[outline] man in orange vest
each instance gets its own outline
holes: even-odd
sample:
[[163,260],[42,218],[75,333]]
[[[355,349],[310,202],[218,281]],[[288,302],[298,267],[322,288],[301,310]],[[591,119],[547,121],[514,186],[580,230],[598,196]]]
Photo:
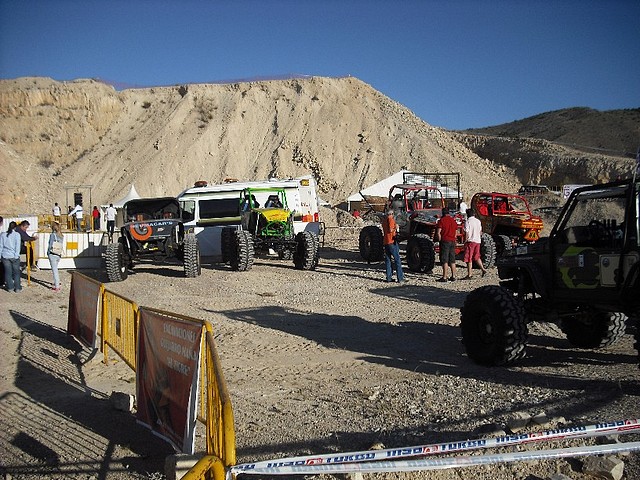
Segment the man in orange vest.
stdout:
[[399,254],[399,248],[396,239],[398,227],[393,216],[393,210],[388,208],[387,213],[382,222],[383,234],[383,240],[385,255],[386,277],[386,282],[393,282],[392,258],[395,265],[397,280],[400,284],[405,281]]

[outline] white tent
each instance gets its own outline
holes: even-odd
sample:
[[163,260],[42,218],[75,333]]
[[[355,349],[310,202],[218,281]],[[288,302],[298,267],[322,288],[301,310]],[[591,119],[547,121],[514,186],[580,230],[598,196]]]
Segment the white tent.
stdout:
[[129,191],[124,197],[119,200],[115,202],[113,202],[114,207],[118,209],[118,208],[122,208],[126,202],[133,199],[137,199],[141,198],[137,191],[136,190],[134,185],[132,184]]
[[[365,189],[361,190],[362,194],[369,196],[387,198],[390,190],[393,185],[399,184],[403,184],[403,174],[409,170],[402,170],[398,172]],[[361,202],[363,198],[359,191],[358,193],[353,194],[347,198],[347,205],[348,211],[352,211],[351,204],[354,202]]]

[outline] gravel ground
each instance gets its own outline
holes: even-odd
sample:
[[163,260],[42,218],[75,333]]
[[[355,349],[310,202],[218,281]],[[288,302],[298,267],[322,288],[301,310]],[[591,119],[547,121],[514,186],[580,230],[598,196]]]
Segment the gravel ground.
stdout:
[[[460,340],[459,311],[467,292],[479,286],[498,283],[495,269],[484,278],[445,284],[437,283],[439,268],[432,274],[407,273],[407,284],[385,284],[384,265],[363,263],[357,252],[357,228],[329,229],[316,272],[296,271],[290,262],[259,258],[250,272],[232,272],[224,265],[205,265],[201,277],[187,280],[178,265],[139,265],[124,283],[107,284],[107,288],[140,304],[211,321],[234,407],[238,463],[296,455],[364,450],[381,443],[386,448],[462,440],[476,436],[480,428],[505,428],[516,414],[547,414],[545,426],[527,426],[525,432],[572,425],[640,417],[638,405],[640,371],[630,328],[622,340],[606,350],[581,350],[570,347],[556,325],[531,324],[527,358],[505,369],[475,366],[466,356]],[[107,400],[112,391],[134,393],[133,373],[120,362],[106,367],[97,356],[91,360],[65,332],[70,275],[64,271],[62,293],[50,291],[51,271],[38,271],[20,295],[0,291],[1,321],[0,471],[8,478],[67,478],[102,479],[163,478],[163,459],[172,452],[167,445],[136,424],[131,415],[113,410]],[[417,473],[371,474],[364,478],[477,479],[546,479],[559,472],[573,479],[591,478],[582,473],[582,459],[564,459]],[[640,454],[617,455],[624,461],[624,479],[640,478]],[[518,450],[593,444],[595,440],[576,440],[570,442],[529,444]],[[87,275],[107,282],[102,271],[85,271]],[[639,440],[639,435],[626,435],[620,441]],[[196,443],[203,445],[201,430]],[[465,274],[459,262],[459,278]]]

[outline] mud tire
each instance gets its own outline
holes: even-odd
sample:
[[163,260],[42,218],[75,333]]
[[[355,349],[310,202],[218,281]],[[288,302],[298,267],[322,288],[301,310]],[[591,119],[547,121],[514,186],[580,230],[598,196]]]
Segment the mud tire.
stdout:
[[229,262],[233,271],[247,271],[251,269],[254,261],[254,242],[250,232],[243,230],[235,230],[231,239],[231,249]]
[[433,242],[429,236],[425,234],[417,234],[408,239],[406,250],[406,261],[409,269],[414,272],[431,272],[435,265],[435,247]]
[[223,263],[228,263],[232,256],[232,251],[234,247],[233,240],[233,236],[236,229],[232,228],[223,228],[221,231],[221,249],[222,259]]
[[310,232],[299,232],[296,236],[296,249],[293,256],[294,267],[299,270],[314,270],[318,264],[319,258],[319,242],[316,235]]
[[495,245],[496,257],[500,256],[512,249],[512,243],[510,237],[506,235],[496,235],[492,237]]
[[607,347],[613,344],[624,335],[626,327],[627,316],[619,312],[610,312],[592,311],[590,312],[582,313],[570,319],[565,319],[560,322],[560,327],[571,345],[578,348],[589,349],[597,349]]
[[469,293],[461,310],[461,322],[462,338],[468,357],[478,364],[489,366],[506,365],[524,357],[528,334],[525,311],[521,301],[509,290],[495,285],[481,287]]
[[370,225],[365,227],[360,231],[359,238],[359,250],[362,258],[369,263],[382,261],[384,258],[383,235],[382,231],[378,226]]
[[117,282],[126,280],[128,276],[128,259],[124,249],[124,245],[120,242],[107,244],[105,257],[106,263],[107,274],[110,282]]
[[481,242],[480,253],[482,262],[485,269],[491,268],[495,265],[496,253],[496,247],[495,243],[493,239],[490,234],[483,233],[481,237]]
[[183,248],[184,254],[184,270],[186,278],[195,278],[201,274],[201,266],[199,245],[195,234],[191,233],[185,235]]

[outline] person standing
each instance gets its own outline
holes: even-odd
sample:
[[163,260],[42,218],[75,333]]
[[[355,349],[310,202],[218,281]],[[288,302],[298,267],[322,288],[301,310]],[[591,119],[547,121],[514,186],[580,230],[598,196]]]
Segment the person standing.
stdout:
[[69,212],[69,215],[75,217],[76,230],[79,232],[82,230],[83,210],[83,208],[81,204],[77,204],[74,208],[74,209]]
[[472,273],[473,261],[477,264],[481,270],[481,275],[483,278],[486,274],[486,270],[483,265],[481,258],[480,252],[482,233],[482,225],[479,219],[475,218],[475,212],[471,209],[466,209],[467,219],[465,226],[466,240],[464,250],[464,260],[467,265],[467,275],[464,279],[472,279]]
[[54,221],[60,223],[61,219],[61,209],[58,203],[56,202],[53,207],[52,210]]
[[397,281],[400,283],[405,281],[399,254],[399,248],[396,239],[398,228],[394,218],[392,208],[388,208],[387,213],[382,221],[383,235],[383,242],[385,254],[386,278],[387,282],[393,282],[393,276],[392,259],[396,269]]
[[97,206],[94,206],[92,211],[93,231],[96,231],[100,229],[100,218],[101,214],[100,211]]
[[[437,281],[441,282],[456,281],[455,247],[457,224],[454,218],[451,216],[448,208],[442,208],[442,215],[437,224],[435,239],[439,241],[440,259],[442,265],[443,271],[442,277]],[[449,277],[448,269],[451,268],[451,274]]]
[[17,222],[11,221],[6,233],[1,233],[2,236],[0,254],[4,268],[5,276],[5,290],[12,291],[19,293],[22,289],[20,281],[20,256],[21,236],[16,230]]
[[26,256],[27,265],[33,269],[37,269],[35,251],[33,247],[33,242],[37,239],[37,235],[30,236],[27,232],[28,228],[30,224],[27,220],[23,220],[16,229],[15,229],[21,238],[21,253],[24,253]]
[[117,212],[112,203],[111,202],[108,208],[107,208],[105,213],[107,222],[107,230],[109,242],[112,242],[115,228],[115,224],[116,216]]
[[57,222],[52,223],[52,232],[49,238],[47,253],[53,275],[53,286],[52,291],[59,292],[61,288],[58,267],[62,254],[62,253],[54,253],[54,242],[63,243],[63,235],[60,228],[60,224]]
[[467,212],[468,206],[465,202],[464,199],[465,198],[461,196],[460,199],[461,200],[458,208],[461,215],[465,218],[467,217]]

